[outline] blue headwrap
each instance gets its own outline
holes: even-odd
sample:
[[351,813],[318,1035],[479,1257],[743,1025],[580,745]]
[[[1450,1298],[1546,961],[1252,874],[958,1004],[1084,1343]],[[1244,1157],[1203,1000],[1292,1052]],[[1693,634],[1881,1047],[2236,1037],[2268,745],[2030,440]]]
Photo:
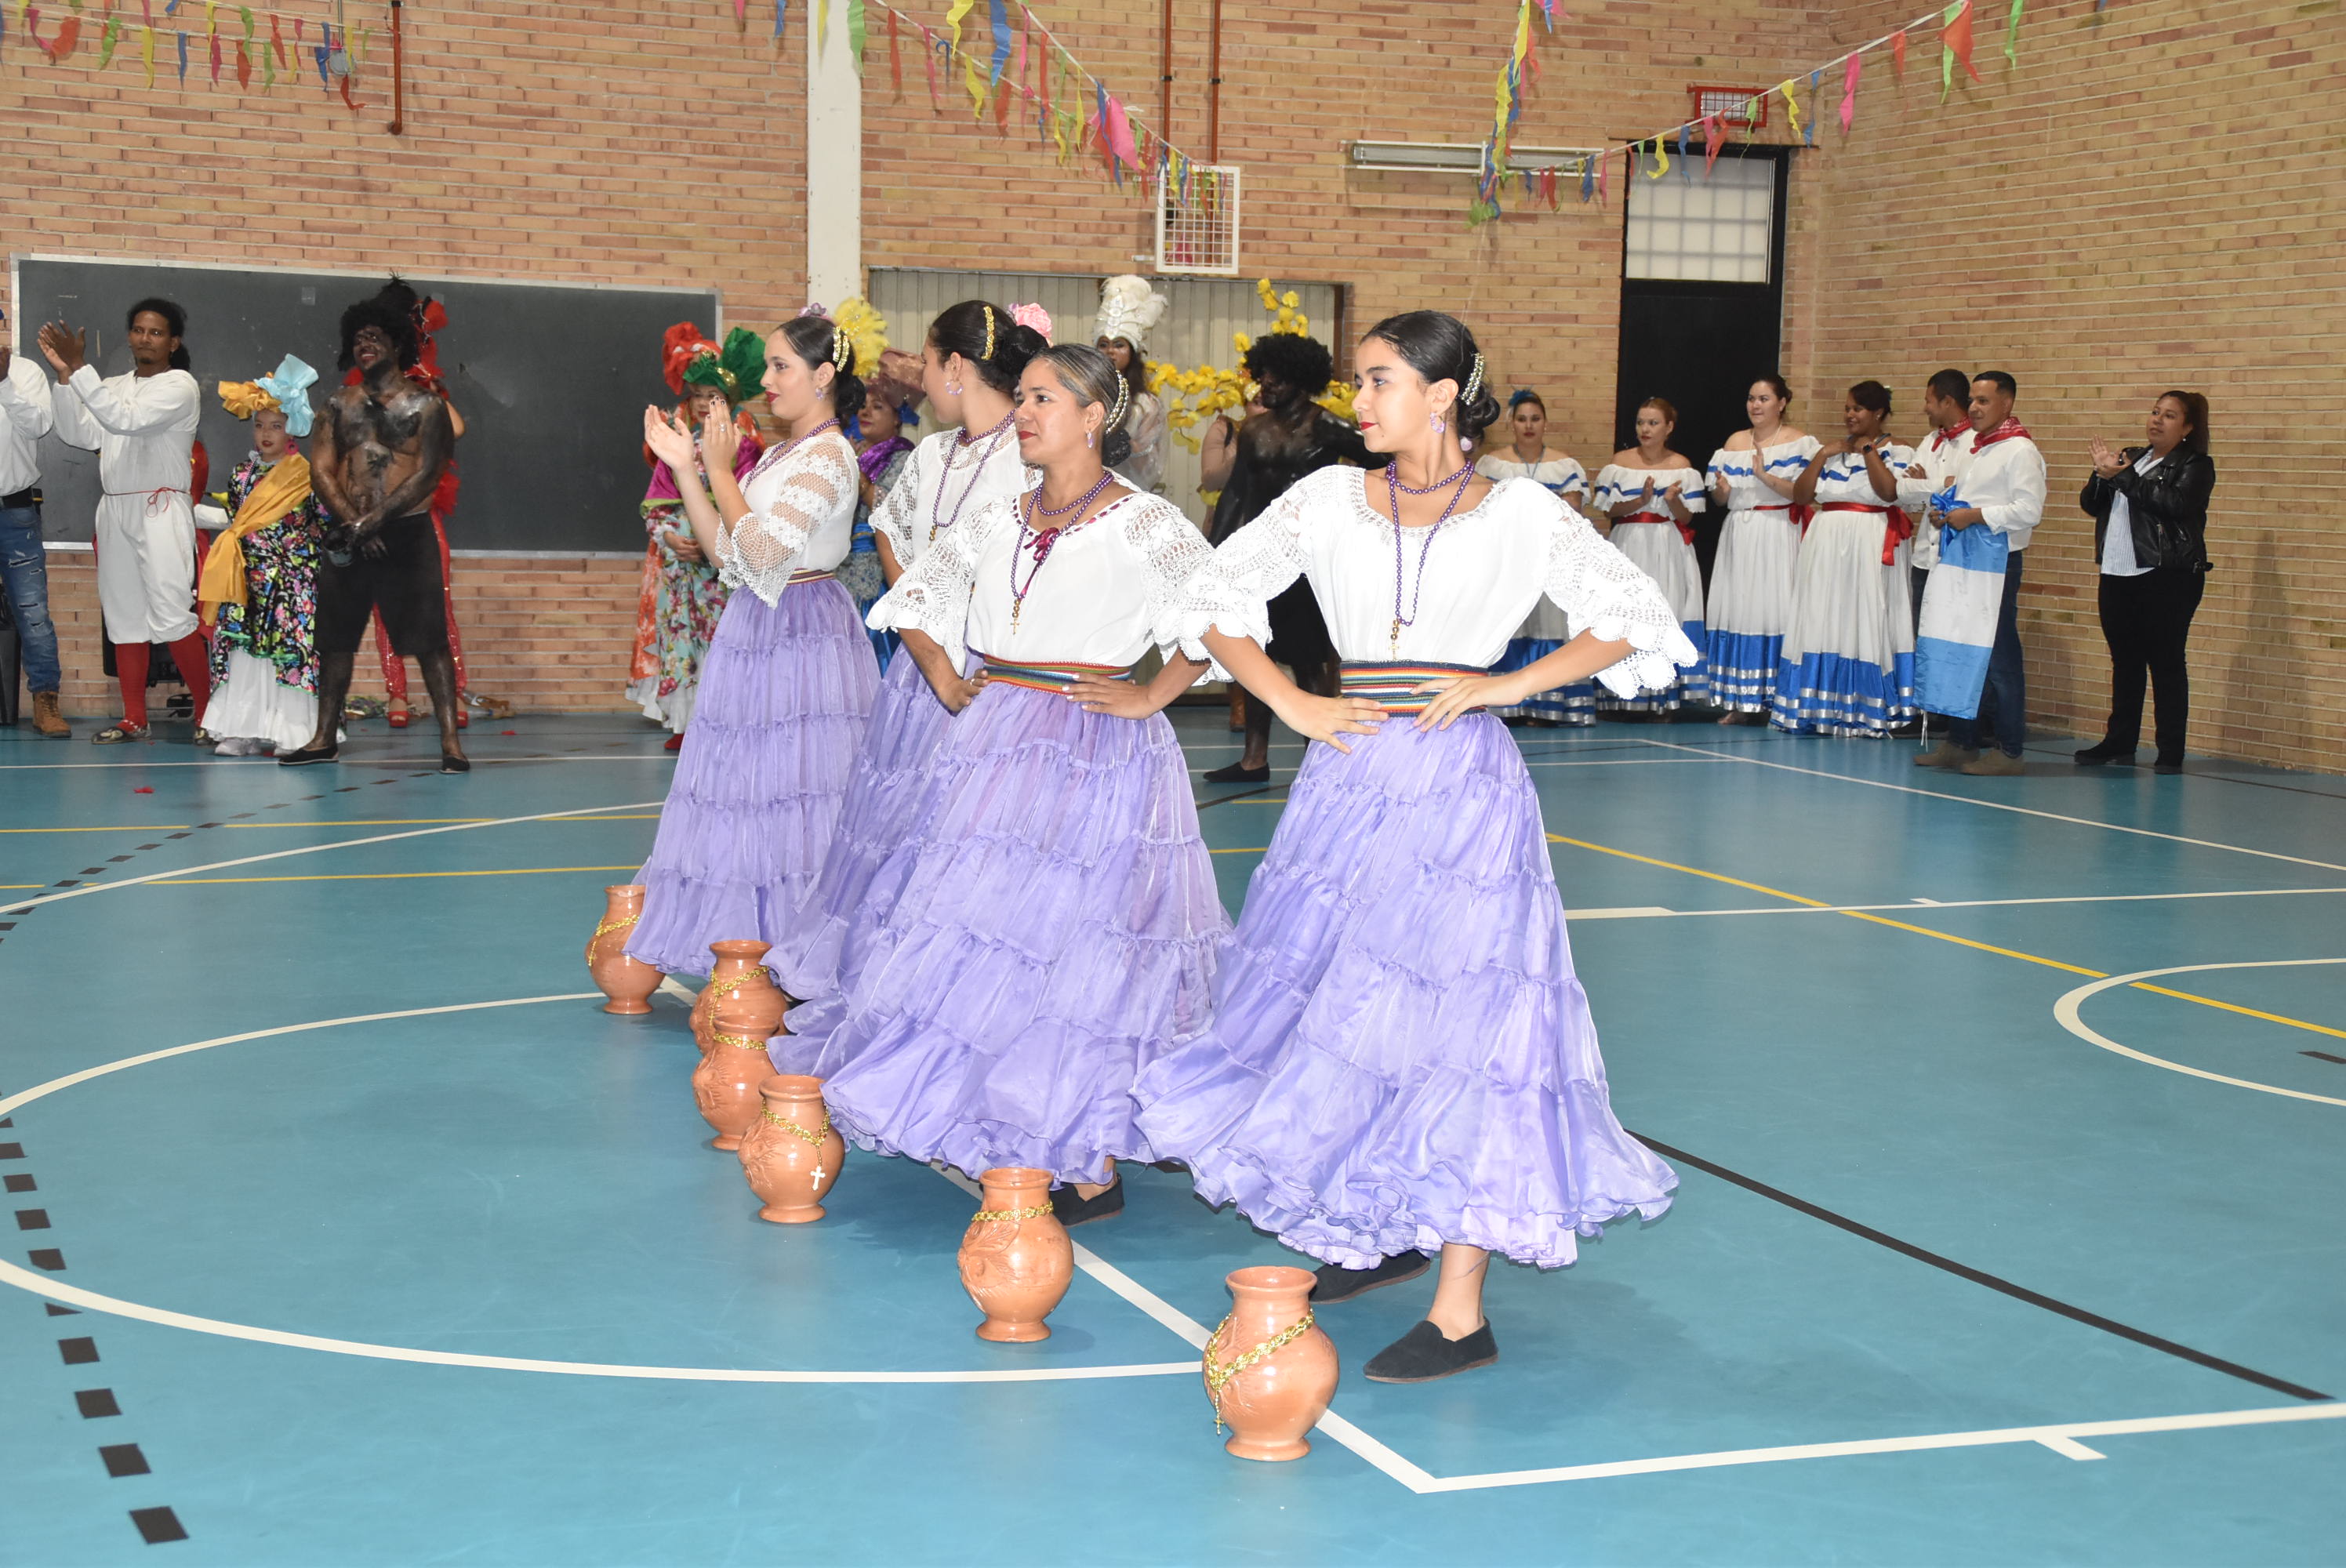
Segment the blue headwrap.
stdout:
[[312,411],[307,397],[307,389],[318,382],[318,372],[301,359],[289,353],[273,372],[259,379],[254,384],[273,398],[285,413],[289,436],[305,438],[312,428]]

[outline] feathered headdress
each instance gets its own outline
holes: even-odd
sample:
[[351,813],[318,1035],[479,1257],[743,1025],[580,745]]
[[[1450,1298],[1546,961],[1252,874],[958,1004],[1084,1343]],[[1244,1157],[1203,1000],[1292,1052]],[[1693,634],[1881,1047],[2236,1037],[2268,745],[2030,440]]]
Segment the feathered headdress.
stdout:
[[845,336],[852,350],[853,372],[869,380],[881,367],[881,358],[889,346],[886,320],[867,300],[856,296],[842,300],[837,310],[829,313],[836,329]]
[[1095,327],[1095,339],[1123,340],[1137,353],[1147,352],[1148,332],[1161,321],[1170,302],[1153,290],[1148,280],[1138,275],[1126,274],[1104,279],[1101,288],[1101,305]]
[[317,372],[299,358],[288,353],[275,371],[250,382],[219,382],[218,391],[225,408],[240,420],[250,420],[258,411],[282,410],[286,415],[287,433],[297,439],[306,437],[311,430],[312,413],[306,390],[319,380]]
[[763,375],[764,344],[759,334],[740,327],[729,331],[722,347],[702,336],[695,322],[677,322],[663,336],[662,376],[673,392],[682,395],[688,383],[709,386],[720,392],[730,403],[740,403],[754,393]]

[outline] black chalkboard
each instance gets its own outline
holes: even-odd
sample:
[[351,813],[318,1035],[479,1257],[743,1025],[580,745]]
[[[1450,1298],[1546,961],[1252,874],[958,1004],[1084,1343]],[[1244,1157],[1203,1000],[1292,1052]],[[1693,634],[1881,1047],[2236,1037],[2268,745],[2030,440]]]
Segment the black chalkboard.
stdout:
[[[442,300],[450,319],[438,338],[440,361],[467,432],[456,449],[462,489],[448,529],[453,548],[640,552],[644,538],[638,508],[648,474],[640,454],[640,412],[647,402],[670,401],[658,369],[662,333],[685,319],[713,333],[717,303],[713,290],[507,282],[402,274],[419,292]],[[133,300],[154,294],[173,300],[186,311],[191,369],[206,392],[200,437],[211,460],[214,490],[250,448],[245,426],[218,404],[216,382],[256,378],[291,351],[320,371],[313,407],[342,380],[336,368],[341,311],[380,288],[388,275],[212,267],[29,255],[12,258],[15,313],[9,325],[15,352],[38,360],[37,326],[59,319],[91,331],[92,362],[107,376],[129,369],[123,315]],[[41,443],[46,534],[54,540],[88,540],[97,492],[96,454],[67,446],[53,434]]]

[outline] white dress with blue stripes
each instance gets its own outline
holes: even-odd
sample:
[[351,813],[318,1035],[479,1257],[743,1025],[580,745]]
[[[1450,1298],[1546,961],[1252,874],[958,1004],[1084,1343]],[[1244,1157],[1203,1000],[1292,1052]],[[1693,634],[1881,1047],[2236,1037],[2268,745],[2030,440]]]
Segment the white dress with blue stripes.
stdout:
[[[1586,504],[1590,484],[1583,465],[1570,456],[1544,450],[1542,461],[1527,464],[1505,447],[1484,454],[1475,463],[1477,473],[1495,483],[1518,477],[1531,480],[1576,507]],[[1522,624],[1495,669],[1504,671],[1522,668],[1564,645],[1575,633],[1561,608],[1544,597]],[[1576,683],[1538,693],[1518,705],[1489,710],[1502,718],[1541,719],[1566,725],[1593,725],[1597,700],[1596,682]]]
[[[1617,549],[1656,581],[1690,642],[1698,648],[1706,645],[1703,589],[1697,552],[1659,498],[1673,483],[1681,486],[1680,498],[1690,513],[1698,514],[1708,508],[1704,475],[1690,465],[1664,469],[1648,469],[1608,463],[1597,474],[1592,504],[1604,512],[1639,498],[1650,480],[1656,498],[1652,516],[1636,515],[1613,521],[1609,538]],[[1703,703],[1709,693],[1706,666],[1699,663],[1682,671],[1680,679],[1667,689],[1625,699],[1608,692],[1598,696],[1597,706],[1604,710],[1671,711],[1688,702]]]
[[[1913,716],[1914,625],[1907,575],[1906,515],[1875,492],[1862,457],[1839,453],[1820,467],[1812,516],[1798,554],[1791,616],[1780,653],[1770,718],[1775,726],[1796,733],[1881,736]],[[1914,461],[1912,450],[1885,440],[1882,459],[1894,477]]]
[[[1709,461],[1708,479],[1726,489],[1729,513],[1722,528],[1707,606],[1706,661],[1713,703],[1735,712],[1765,713],[1770,707],[1784,633],[1790,624],[1794,571],[1800,534],[1788,498],[1760,481],[1753,451],[1721,448]],[[1755,455],[1767,473],[1786,483],[1797,478],[1819,447],[1813,437],[1804,436],[1762,448]]]

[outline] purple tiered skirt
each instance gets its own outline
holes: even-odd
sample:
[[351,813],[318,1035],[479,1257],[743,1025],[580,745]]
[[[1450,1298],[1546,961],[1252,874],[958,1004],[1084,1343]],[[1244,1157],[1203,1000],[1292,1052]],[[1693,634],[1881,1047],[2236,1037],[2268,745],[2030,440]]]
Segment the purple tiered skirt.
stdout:
[[627,944],[627,953],[669,973],[707,974],[710,943],[724,939],[780,940],[809,892],[831,843],[852,767],[880,686],[877,664],[846,589],[827,576],[792,584],[772,607],[746,589],[729,597],[702,666],[697,702],[663,809],[651,855],[635,879],[648,889],[644,911]]
[[1576,977],[1538,803],[1516,746],[1497,718],[1475,712],[1443,731],[1418,732],[1410,718],[1392,718],[1346,753],[1311,747],[1218,970],[1212,1023],[1148,1067],[1135,1086],[1142,1133],[1159,1156],[1186,1161],[1208,1202],[1229,1203],[1290,1247],[1346,1268],[1454,1241],[1546,1268],[1572,1263],[1578,1237],[1634,1211],[1652,1218],[1668,1209],[1676,1175],[1615,1120],[1586,993]]
[[791,1012],[790,1033],[771,1043],[777,1070],[821,1075],[832,1118],[861,1145],[977,1173],[998,1165],[1046,1169],[1061,1181],[1099,1180],[1107,1159],[1155,1157],[1133,1125],[1133,1077],[1178,1037],[1204,1026],[1218,949],[1230,930],[1198,827],[1184,757],[1162,714],[1139,721],[1086,713],[1057,693],[994,682],[946,728],[909,832],[875,871],[846,938],[837,993]]
[[842,946],[851,921],[880,866],[909,830],[929,765],[952,716],[936,697],[911,654],[900,647],[884,677],[854,767],[837,829],[811,893],[766,961],[781,990],[806,1002],[828,996],[837,989]]

